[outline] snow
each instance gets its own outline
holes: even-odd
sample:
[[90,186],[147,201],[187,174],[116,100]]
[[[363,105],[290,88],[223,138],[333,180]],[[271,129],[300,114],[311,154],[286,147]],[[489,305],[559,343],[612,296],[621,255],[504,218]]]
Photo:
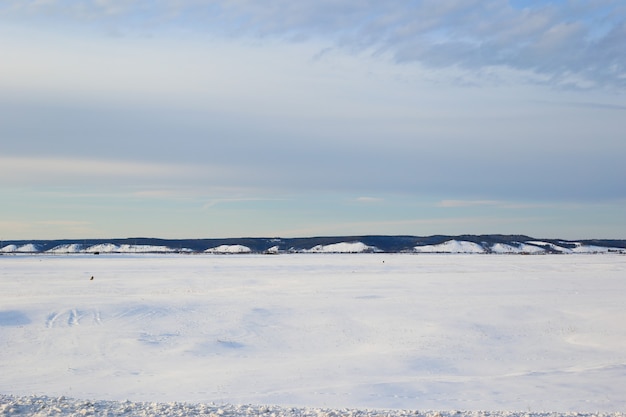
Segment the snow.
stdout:
[[[470,412],[455,411],[381,410],[310,408],[285,407],[262,405],[258,406],[244,405],[189,404],[184,403],[132,402],[95,401],[70,399],[63,396],[56,398],[31,396],[27,397],[4,396],[0,394],[0,414],[5,415],[13,414],[39,416],[87,416],[92,415],[115,416],[177,416],[181,417],[196,416],[226,417],[239,416],[298,417],[464,417],[558,417],[552,412],[512,412],[474,411]],[[584,413],[572,412],[557,414],[563,417],[624,417],[626,414],[620,412],[612,413]]]
[[242,245],[220,245],[220,246],[208,249],[204,252],[209,253],[225,254],[228,253],[234,254],[249,253],[252,251],[249,247]]
[[527,242],[534,245],[538,245],[549,248],[551,250],[558,253],[566,253],[564,254],[572,253],[572,250],[568,248],[551,243],[547,242],[539,241],[534,241],[530,242]]
[[415,252],[426,253],[484,253],[485,251],[483,247],[477,243],[465,241],[450,240],[443,243],[436,245],[431,245],[417,246],[414,248]]
[[119,246],[111,243],[106,243],[102,244],[99,244],[91,246],[85,250],[85,252],[90,253],[94,253],[98,252],[105,253],[115,253],[121,251],[119,250]]
[[32,253],[37,252],[40,250],[39,249],[36,245],[32,244],[27,244],[19,246],[19,247],[13,244],[12,244],[4,246],[1,250],[0,248],[0,252],[7,253],[15,252],[22,253]]
[[[519,246],[514,246],[509,244],[497,243],[493,245],[492,244],[491,251],[494,253],[514,254],[518,254],[523,252],[523,249]],[[526,245],[529,246],[531,245]]]
[[483,253],[508,254],[537,254],[546,253],[546,248],[554,252],[563,254],[580,253],[598,253],[623,252],[623,249],[596,246],[586,245],[579,243],[575,243],[575,248],[571,249],[551,243],[542,241],[532,241],[514,244],[496,243],[486,250],[479,244],[466,241],[450,240],[437,245],[433,245],[415,246],[414,251],[420,253]]
[[[83,244],[74,243],[68,244],[60,245],[46,251],[45,253],[53,254],[94,253],[168,253],[189,251],[189,249],[178,250],[165,246],[124,244],[118,245],[110,243],[106,243],[94,245],[85,248]],[[27,252],[37,252],[37,250],[31,250]]]
[[584,245],[580,243],[576,243],[576,245],[572,250],[571,248],[571,252],[576,253],[606,253],[612,251],[619,251],[614,248],[604,247],[593,245]]
[[566,413],[615,413],[626,409],[623,380],[626,373],[626,307],[622,301],[626,290],[626,257],[622,255],[508,256],[377,254],[312,254],[212,256],[122,254],[43,256],[42,255],[0,256],[0,395],[0,415],[294,415],[412,415],[412,410],[452,410],[414,414],[427,416],[540,416],[539,411]]
[[49,253],[60,254],[76,253],[80,253],[83,249],[83,245],[74,243],[73,244],[69,244],[61,245],[55,247],[45,252]]
[[376,252],[377,250],[375,247],[367,245],[361,242],[343,242],[339,243],[325,245],[318,245],[304,252],[315,253],[355,253],[372,252]]
[[[499,243],[489,246],[488,242],[477,243],[460,240],[452,239],[436,245],[420,245],[413,247],[411,251],[421,253],[457,253],[534,254],[555,253],[560,254],[583,253],[626,253],[625,249],[617,247],[604,247],[584,244],[579,242],[562,242],[563,246],[544,241],[538,241]],[[55,246],[51,249],[42,249],[47,244],[32,243],[8,244],[0,249],[0,253],[6,254],[43,253],[48,254],[99,253],[196,253],[197,251],[189,248],[153,245],[119,244],[108,242],[88,245],[84,242],[74,242]],[[285,252],[298,253],[370,253],[383,252],[381,249],[358,242],[342,242],[324,245],[318,245],[308,249],[296,248],[292,247]],[[248,247],[240,244],[225,244],[203,251],[212,254],[243,253],[254,253],[277,254],[284,251],[277,245],[264,250],[255,251]],[[399,252],[406,252],[407,250],[395,249]],[[279,242],[280,238],[271,240]]]
[[541,247],[534,245],[525,243],[521,243],[518,248],[522,251],[520,253],[536,254],[541,253],[545,253],[545,249]]
[[273,246],[269,248],[264,252],[267,254],[278,254],[280,252],[279,247],[280,246]]
[[91,253],[164,253],[169,253],[177,251],[166,246],[144,245],[138,245],[126,244],[118,245],[107,243],[109,244],[104,244],[94,245],[84,250],[84,252]]

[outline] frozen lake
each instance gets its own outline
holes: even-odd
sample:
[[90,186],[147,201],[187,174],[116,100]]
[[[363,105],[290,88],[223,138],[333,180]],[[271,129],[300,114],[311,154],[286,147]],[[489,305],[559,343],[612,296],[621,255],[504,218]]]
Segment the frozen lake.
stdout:
[[106,400],[211,402],[238,404],[271,404],[291,406],[459,410],[623,411],[626,407],[626,255],[558,255],[532,256],[510,255],[294,254],[288,255],[78,255],[0,256],[0,394],[32,394]]

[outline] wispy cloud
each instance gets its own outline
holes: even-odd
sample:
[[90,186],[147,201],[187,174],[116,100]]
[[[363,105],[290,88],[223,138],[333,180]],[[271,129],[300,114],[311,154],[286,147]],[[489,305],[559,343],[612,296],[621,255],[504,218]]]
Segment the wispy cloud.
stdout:
[[22,238],[35,238],[41,235],[71,237],[81,237],[97,235],[100,231],[94,228],[92,223],[88,221],[84,221],[57,219],[52,219],[48,220],[29,221],[17,220],[0,221],[0,230],[5,238],[13,236],[18,236]]
[[524,228],[529,224],[546,221],[546,217],[534,216],[510,217],[478,216],[461,216],[458,217],[407,219],[380,221],[354,221],[330,222],[299,228],[280,230],[277,235],[286,236],[337,235],[393,234],[409,234],[422,235],[445,234],[455,235],[466,234],[499,233],[524,233]]
[[382,198],[374,197],[362,196],[364,197],[359,197],[354,201],[361,203],[379,203],[384,201],[384,199]]
[[493,200],[443,200],[438,203],[438,207],[444,207],[448,208],[453,207],[457,208],[460,207],[488,206],[500,206],[503,204],[501,201]]
[[0,229],[3,233],[3,238],[10,236],[20,235],[24,230],[28,230],[30,223],[26,221],[10,220],[0,220]]
[[233,198],[218,198],[212,199],[204,204],[202,208],[206,210],[219,205],[237,203],[244,203],[265,202],[286,201],[286,199],[280,198],[254,197],[238,197]]
[[557,102],[542,100],[534,100],[533,102],[540,104],[558,105],[581,108],[614,110],[621,111],[626,110],[626,105],[609,103],[585,102]]
[[270,0],[261,3],[253,0],[199,2],[195,0],[164,1],[108,1],[96,0],[77,2],[62,1],[14,0],[6,3],[0,14],[8,17],[54,17],[63,20],[94,23],[98,22],[109,28],[114,27],[121,32],[159,32],[160,28],[185,27],[187,31],[208,32],[213,35],[229,37],[281,38],[286,40],[319,39],[346,50],[390,55],[397,62],[415,62],[435,68],[454,67],[477,71],[500,66],[545,75],[551,84],[582,88],[597,87],[626,87],[626,7],[621,0],[607,0],[600,2],[527,2],[524,7],[515,7],[509,2],[497,0],[444,2],[432,0],[414,2],[345,0],[338,2]]
[[[84,183],[91,180],[124,181],[139,179],[190,178],[198,174],[200,168],[195,166],[135,161],[113,160],[103,160],[84,158],[72,158],[24,156],[0,157],[0,181],[10,185],[25,183],[43,184],[58,181],[66,181],[66,183]],[[206,167],[201,170],[206,172]]]

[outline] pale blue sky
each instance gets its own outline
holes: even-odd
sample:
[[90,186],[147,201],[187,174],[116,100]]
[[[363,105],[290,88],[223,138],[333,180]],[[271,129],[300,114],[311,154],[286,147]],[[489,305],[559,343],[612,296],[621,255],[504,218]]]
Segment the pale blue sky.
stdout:
[[94,0],[6,0],[0,6],[0,239],[146,237],[178,238],[363,234],[446,234],[519,233],[537,237],[586,238],[626,238],[626,5],[622,0],[522,1],[367,1],[357,0],[313,1]]

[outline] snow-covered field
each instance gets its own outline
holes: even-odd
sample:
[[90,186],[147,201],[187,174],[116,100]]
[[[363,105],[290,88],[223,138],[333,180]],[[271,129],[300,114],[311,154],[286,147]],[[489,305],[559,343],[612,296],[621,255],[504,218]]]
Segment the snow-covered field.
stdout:
[[[105,413],[112,415],[244,415],[248,414],[309,415],[334,414],[333,409],[494,410],[466,415],[522,415],[530,411],[567,412],[624,412],[626,405],[626,256],[576,254],[543,256],[396,254],[361,254],[219,255],[0,255],[0,395],[0,414]],[[377,415],[372,411],[344,410],[344,415]],[[124,400],[147,402],[138,405]]]

